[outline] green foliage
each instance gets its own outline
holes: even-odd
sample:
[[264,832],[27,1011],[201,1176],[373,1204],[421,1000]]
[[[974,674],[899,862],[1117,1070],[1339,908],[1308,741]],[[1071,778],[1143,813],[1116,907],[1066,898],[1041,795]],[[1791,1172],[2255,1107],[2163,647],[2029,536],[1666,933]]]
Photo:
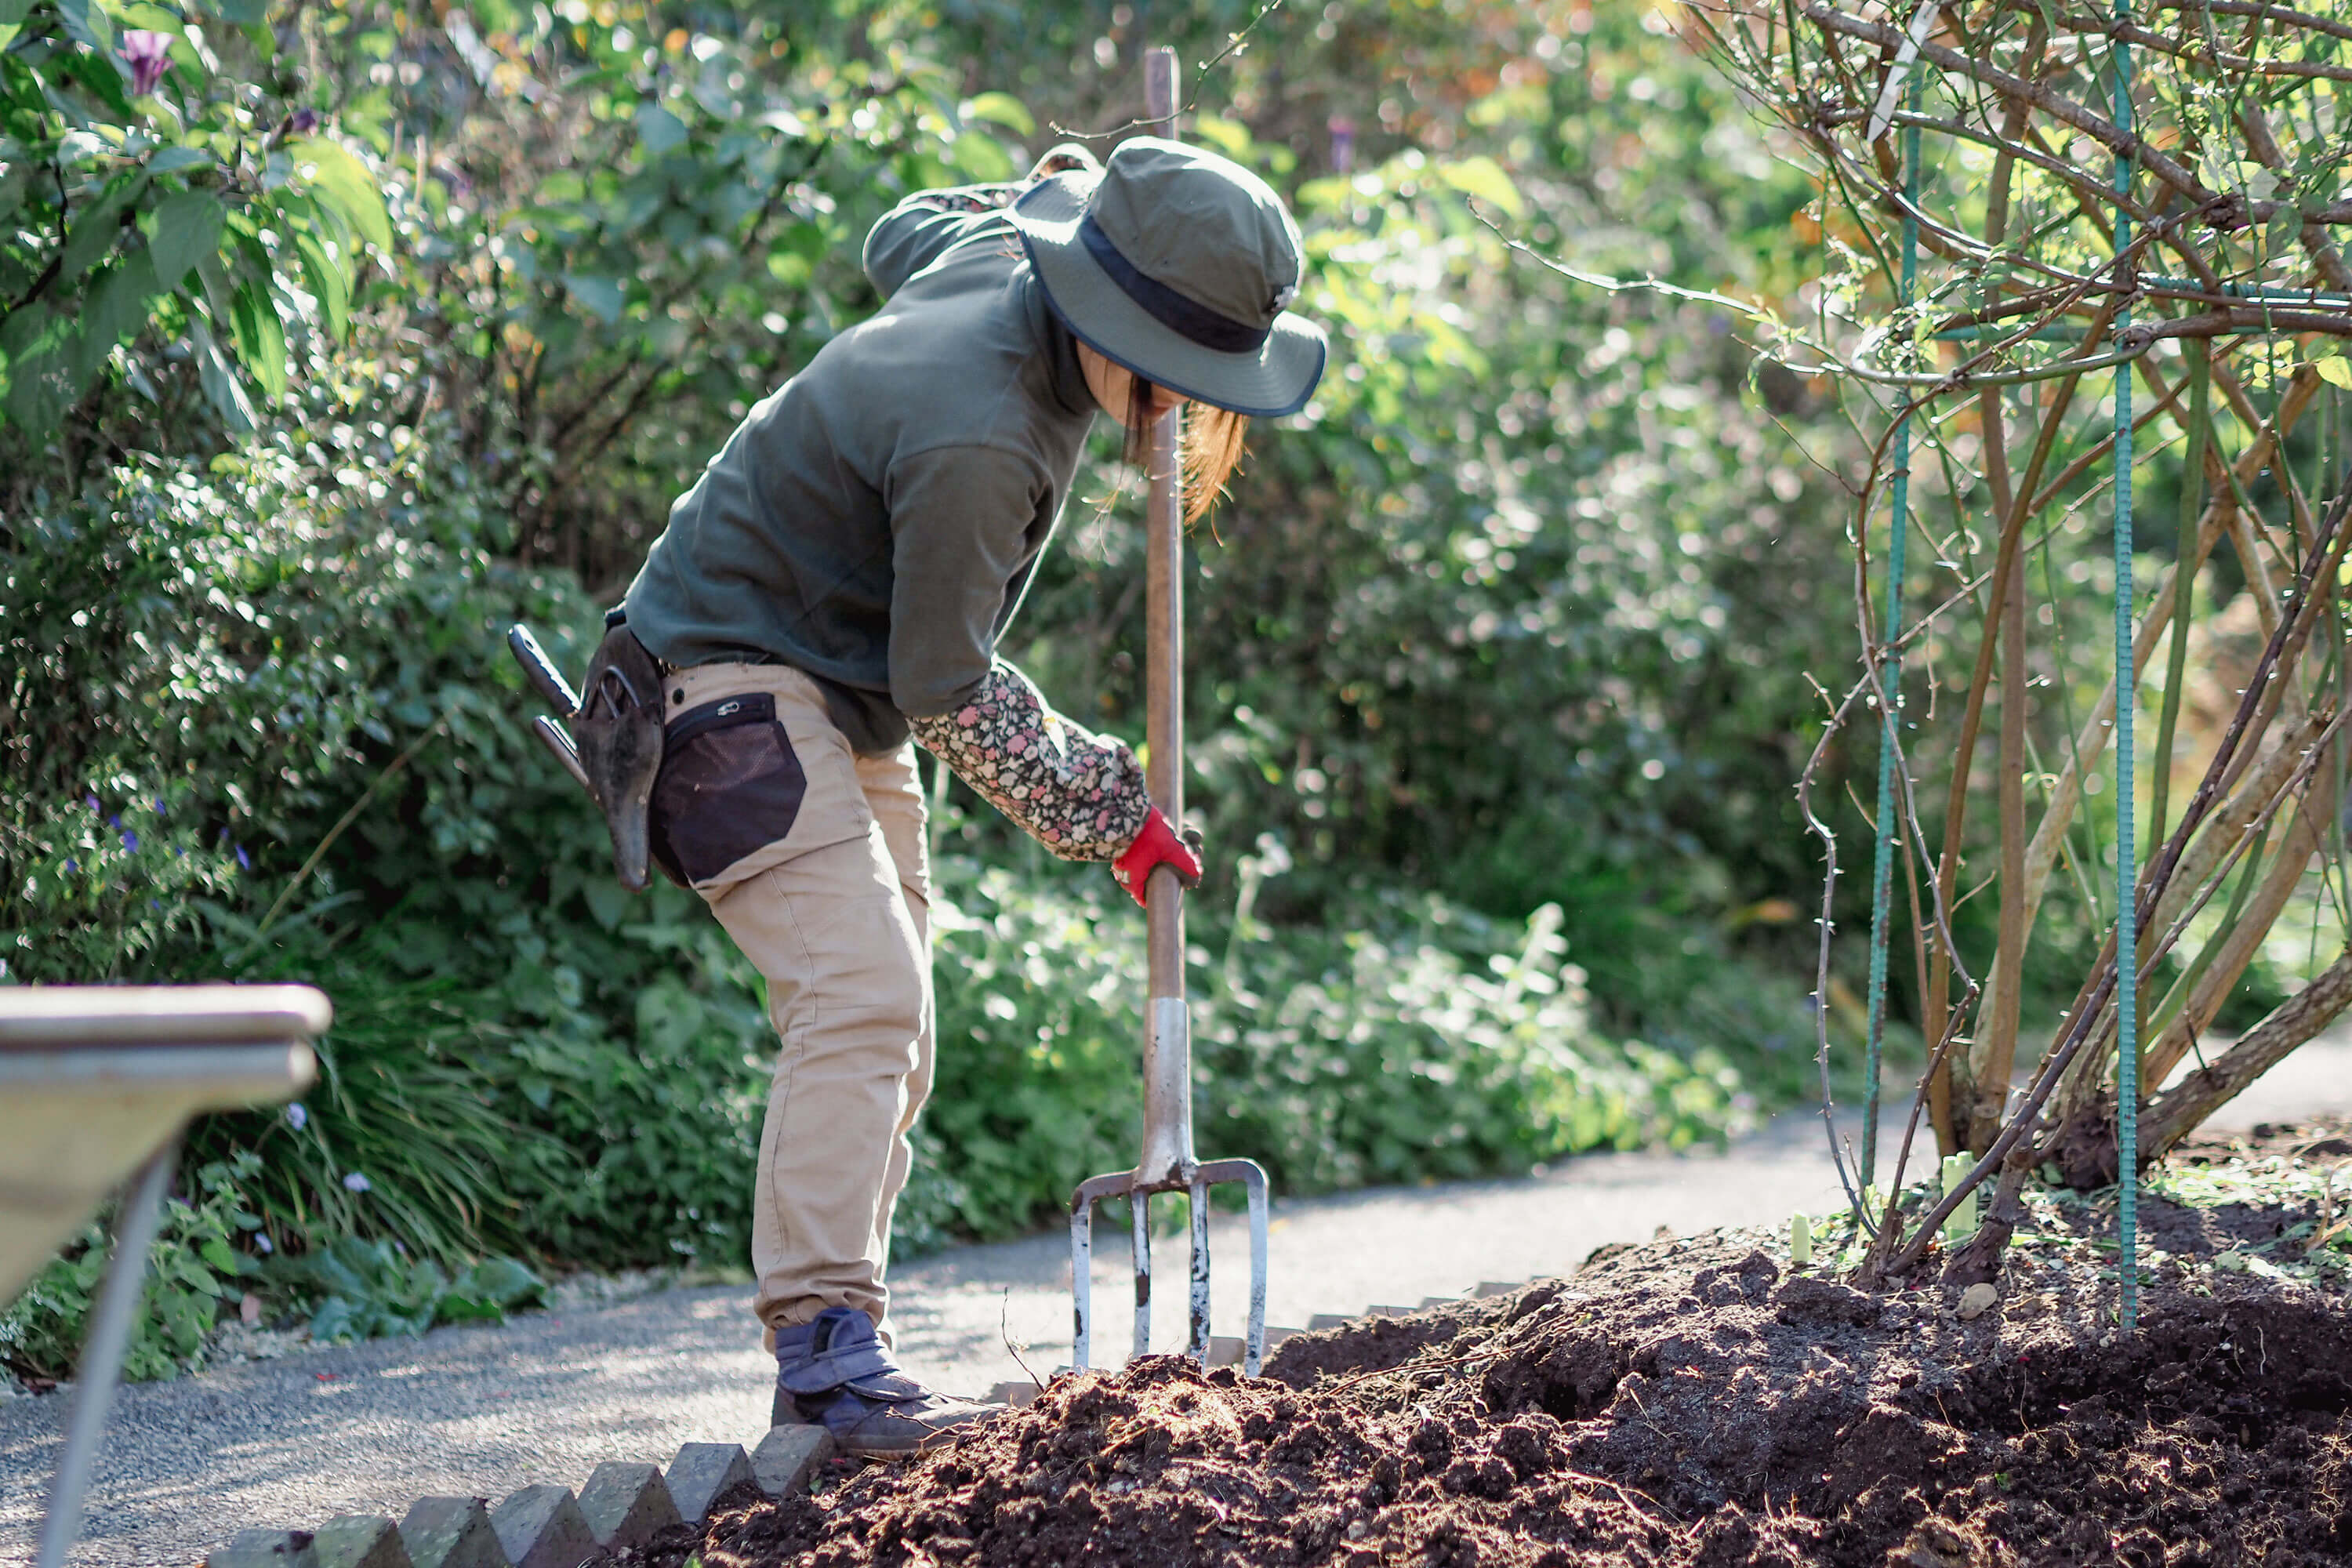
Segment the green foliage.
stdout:
[[[209,1117],[191,1135],[194,1158],[232,1151],[254,1165],[238,1190],[276,1248],[299,1253],[346,1237],[370,1237],[397,1243],[416,1258],[457,1268],[485,1251],[535,1249],[544,1245],[527,1222],[520,1192],[558,1186],[578,1174],[568,1148],[545,1129],[527,1121],[530,1107],[516,1090],[524,1071],[507,1048],[487,1000],[440,978],[396,979],[389,948],[402,933],[396,921],[362,928],[339,947],[314,934],[272,952],[267,963],[238,973],[242,979],[300,979],[325,988],[336,1002],[335,1026],[315,1046],[320,1078],[303,1100],[285,1108]],[[243,924],[223,914],[240,941]]]
[[[194,1171],[195,1203],[168,1196],[147,1261],[144,1288],[131,1327],[122,1372],[132,1381],[171,1377],[198,1355],[224,1305],[235,1305],[259,1270],[239,1244],[260,1228],[260,1220],[238,1203],[237,1183],[253,1175],[259,1163],[249,1154],[203,1165]],[[111,1244],[103,1225],[88,1225],[0,1315],[0,1366],[49,1379],[68,1377],[106,1274]]]
[[[1220,979],[1193,1003],[1197,1140],[1202,1149],[1259,1159],[1282,1190],[1309,1192],[1378,1183],[1505,1173],[1580,1150],[1661,1142],[1676,1146],[1723,1135],[1751,1106],[1731,1065],[1713,1050],[1685,1058],[1637,1042],[1617,1043],[1594,1029],[1581,972],[1563,961],[1559,910],[1548,906],[1516,931],[1427,896],[1356,911],[1341,930],[1256,928],[1225,944]],[[1139,1057],[1145,984],[1140,919],[1105,879],[1039,881],[951,855],[940,862],[934,907],[940,1042],[938,1084],[899,1226],[917,1247],[935,1235],[1007,1236],[1051,1219],[1085,1176],[1132,1164],[1140,1132]],[[1195,946],[1195,973],[1206,970],[1214,942]],[[1195,934],[1222,923],[1212,905]]]
[[183,342],[216,416],[230,430],[252,430],[257,416],[237,371],[271,402],[289,387],[288,324],[341,331],[365,245],[391,247],[383,201],[371,168],[319,128],[317,110],[281,87],[269,63],[277,44],[256,7],[245,32],[203,24],[177,6],[90,0],[38,0],[1,7],[0,123],[0,427],[42,441],[110,371],[152,404],[160,396],[142,360],[119,353],[151,331]]
[[494,1258],[459,1270],[454,1278],[431,1259],[410,1258],[396,1244],[341,1236],[316,1252],[280,1260],[268,1271],[273,1281],[313,1296],[318,1300],[308,1324],[313,1340],[331,1342],[401,1335],[415,1337],[436,1324],[505,1321],[509,1310],[539,1302],[546,1289],[538,1276],[512,1258]]
[[[175,52],[165,94],[217,91],[251,122],[231,166],[150,174],[116,255],[195,278],[47,429],[0,429],[0,952],[13,979],[302,978],[327,987],[339,1012],[302,1110],[211,1118],[193,1133],[191,1163],[231,1169],[246,1251],[273,1250],[264,1291],[299,1291],[331,1332],[406,1331],[491,1296],[457,1282],[486,1255],[610,1267],[739,1261],[772,1045],[757,979],[690,894],[620,892],[595,816],[522,728],[531,706],[498,639],[529,619],[572,669],[667,508],[750,405],[874,305],[855,250],[871,217],[908,189],[1014,173],[1060,125],[1126,120],[1128,23],[1103,59],[1078,13],[1013,8],[478,6],[432,22],[370,0],[334,1],[202,28],[222,67],[198,79]],[[1797,201],[1725,92],[1632,12],[1593,8],[1587,26],[1469,3],[1352,12],[1331,29],[1284,11],[1209,84],[1193,128],[1293,194],[1311,252],[1302,305],[1333,328],[1332,374],[1295,427],[1268,430],[1195,563],[1192,796],[1222,868],[1192,904],[1201,1146],[1262,1158],[1289,1191],[1514,1170],[1578,1149],[1712,1138],[1793,1088],[1811,1043],[1801,984],[1769,971],[1810,868],[1785,794],[1816,721],[1800,670],[1843,608],[1820,494],[1778,421],[1805,416],[1801,388],[1762,409],[1742,397],[1750,355],[1705,307],[1591,292],[1512,258],[1478,213],[1589,265],[1762,289],[1778,275]],[[1012,1233],[1056,1214],[1078,1178],[1133,1159],[1141,923],[1097,869],[1053,868],[995,824],[949,815],[939,829],[940,1075],[898,1226],[903,1247]],[[1138,739],[1140,552],[1122,518],[1078,505],[1009,647],[1066,710]],[[1257,9],[1219,1],[1153,22],[1202,58]],[[1356,169],[1334,177],[1323,125],[1338,110],[1365,125]],[[335,142],[269,145],[294,105],[318,110]],[[1114,484],[1108,437],[1079,493]]]

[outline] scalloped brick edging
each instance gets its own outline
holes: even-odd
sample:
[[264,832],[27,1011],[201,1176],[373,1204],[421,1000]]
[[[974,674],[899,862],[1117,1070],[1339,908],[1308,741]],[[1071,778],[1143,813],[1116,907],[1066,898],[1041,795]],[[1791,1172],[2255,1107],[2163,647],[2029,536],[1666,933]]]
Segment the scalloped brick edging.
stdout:
[[[804,1490],[837,1449],[830,1434],[818,1426],[778,1426],[751,1451],[730,1443],[683,1444],[666,1472],[653,1464],[614,1460],[599,1466],[578,1493],[547,1483],[526,1486],[495,1505],[481,1498],[429,1497],[418,1500],[399,1521],[379,1515],[340,1515],[313,1531],[248,1529],[205,1558],[205,1568],[590,1568],[612,1563],[614,1551],[642,1546],[665,1528],[704,1521],[719,1497],[748,1481],[772,1500]],[[1305,1330],[1268,1326],[1267,1351],[1298,1333],[1337,1328],[1363,1318],[1392,1317],[1464,1299],[1430,1296],[1416,1308],[1376,1304],[1355,1315],[1315,1314]],[[987,1397],[1011,1406],[1027,1405],[1040,1392],[1035,1382],[1022,1380],[997,1384]],[[1210,1365],[1236,1365],[1243,1359],[1243,1341],[1218,1335],[1211,1340]],[[1466,1297],[1481,1299],[1517,1291],[1525,1282],[1481,1281]]]
[[420,1498],[397,1523],[387,1516],[351,1515],[331,1520],[314,1531],[247,1530],[205,1559],[205,1568],[582,1568],[610,1563],[616,1550],[643,1545],[660,1531],[677,1523],[700,1523],[719,1497],[747,1481],[772,1499],[807,1489],[816,1471],[836,1451],[833,1437],[821,1426],[774,1426],[753,1451],[733,1444],[689,1443],[682,1446],[667,1471],[653,1464],[615,1461],[599,1466],[579,1493],[544,1483],[524,1487],[493,1506],[485,1498]]

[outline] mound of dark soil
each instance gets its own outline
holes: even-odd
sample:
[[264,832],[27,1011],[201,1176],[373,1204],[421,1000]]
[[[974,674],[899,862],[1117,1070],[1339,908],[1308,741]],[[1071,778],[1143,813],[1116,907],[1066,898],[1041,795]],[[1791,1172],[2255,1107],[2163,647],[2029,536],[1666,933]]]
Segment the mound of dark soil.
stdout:
[[2146,1292],[2139,1332],[2113,1333],[2114,1283],[2092,1263],[2017,1261],[1993,1310],[1967,1321],[1940,1289],[1879,1298],[1788,1269],[1747,1238],[1718,1235],[1623,1251],[1563,1282],[1290,1341],[1256,1382],[1157,1357],[1116,1374],[1063,1375],[1038,1400],[911,1467],[868,1469],[816,1496],[725,1510],[690,1543],[708,1568],[1110,1564],[1723,1565],[1750,1563],[1980,1568],[2010,1564],[2352,1563],[2352,1342],[2341,1298],[2290,1280],[2177,1267]]

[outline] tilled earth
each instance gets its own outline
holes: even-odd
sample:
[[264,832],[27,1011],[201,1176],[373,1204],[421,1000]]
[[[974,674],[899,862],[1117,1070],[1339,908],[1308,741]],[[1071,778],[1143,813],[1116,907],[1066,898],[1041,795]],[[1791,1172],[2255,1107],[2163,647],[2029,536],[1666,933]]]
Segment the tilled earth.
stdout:
[[[2352,1341],[2340,1292],[2263,1271],[2221,1272],[2174,1255],[2144,1290],[2139,1332],[2115,1334],[2113,1271],[2016,1255],[1996,1308],[1969,1321],[1938,1287],[1873,1297],[1789,1266],[1759,1234],[1715,1234],[1596,1258],[1574,1279],[1291,1340],[1255,1382],[1156,1357],[1116,1373],[1059,1376],[1034,1402],[908,1467],[867,1468],[809,1497],[723,1508],[699,1535],[680,1534],[651,1561],[722,1568],[1060,1564],[1625,1565],[1835,1564],[1927,1568],[2006,1564],[2330,1564],[2352,1563]],[[2287,1226],[2291,1213],[2232,1215],[2219,1246]]]

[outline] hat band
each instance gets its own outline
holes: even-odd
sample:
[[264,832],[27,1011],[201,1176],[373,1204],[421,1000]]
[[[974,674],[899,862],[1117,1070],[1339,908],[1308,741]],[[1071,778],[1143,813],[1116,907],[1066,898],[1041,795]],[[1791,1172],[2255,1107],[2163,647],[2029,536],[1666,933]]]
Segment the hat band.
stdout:
[[1144,275],[1119,251],[1088,212],[1082,219],[1077,229],[1089,253],[1124,293],[1160,322],[1202,347],[1230,353],[1253,353],[1262,347],[1271,331],[1238,321],[1192,300]]

